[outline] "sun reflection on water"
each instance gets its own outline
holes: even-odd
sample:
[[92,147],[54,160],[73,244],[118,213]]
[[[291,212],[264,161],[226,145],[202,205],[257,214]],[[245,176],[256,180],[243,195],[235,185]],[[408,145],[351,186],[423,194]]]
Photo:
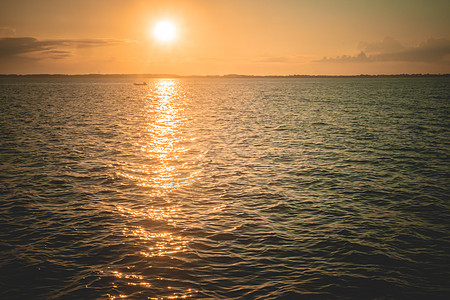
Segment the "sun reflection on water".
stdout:
[[121,206],[116,206],[116,210],[121,213],[124,217],[129,218],[139,218],[139,219],[143,218],[149,220],[164,220],[171,223],[173,217],[176,217],[176,214],[180,209],[176,207],[160,208],[156,208],[136,209],[128,208]]
[[151,162],[146,164],[134,163],[118,175],[133,181],[139,186],[149,188],[154,196],[162,196],[175,189],[192,184],[199,173],[192,169],[192,163],[196,159],[188,158],[191,144],[195,142],[195,138],[186,132],[187,124],[189,120],[185,113],[185,107],[188,101],[180,81],[169,79],[159,79],[150,87],[146,102],[144,114],[148,120],[141,133],[142,139],[136,143],[145,158]]
[[[191,121],[186,111],[189,103],[181,81],[168,79],[159,79],[152,82],[149,86],[148,94],[145,98],[142,113],[144,120],[138,136],[138,140],[135,141],[136,151],[128,161],[124,162],[118,175],[134,184],[139,193],[145,192],[148,197],[148,202],[136,204],[124,203],[116,206],[116,211],[125,219],[125,225],[122,229],[122,233],[133,247],[138,247],[137,253],[143,258],[149,269],[156,268],[173,268],[166,263],[187,250],[188,239],[176,233],[174,220],[178,219],[181,209],[180,203],[172,203],[170,193],[193,183],[198,176],[197,160],[204,154],[200,151],[191,151],[195,147],[196,137],[189,132]],[[142,268],[134,270],[134,265],[122,265],[117,268],[111,267],[108,272],[115,280],[116,290],[122,292],[109,299],[127,298],[128,294],[120,286],[133,286],[137,288],[144,288],[149,291],[149,299],[161,299],[152,298],[156,290],[161,290],[161,285],[166,279],[170,282],[170,277],[164,278],[159,274],[148,274],[142,273]],[[167,285],[164,299],[176,299],[192,297],[197,291],[190,289],[186,291],[176,291]]]

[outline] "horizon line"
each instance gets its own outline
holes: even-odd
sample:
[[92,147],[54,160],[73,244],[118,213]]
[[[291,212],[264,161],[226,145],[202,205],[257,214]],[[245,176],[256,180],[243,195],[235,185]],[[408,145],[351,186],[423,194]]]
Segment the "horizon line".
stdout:
[[306,74],[272,75],[250,75],[246,74],[202,75],[182,75],[166,73],[85,73],[75,74],[53,73],[32,73],[24,74],[10,73],[8,74],[0,74],[0,77],[85,77],[89,78],[102,77],[117,77],[126,78],[130,77],[151,78],[223,78],[339,78],[337,77],[346,78],[352,78],[385,77],[450,77],[450,73],[410,73],[388,74],[367,74],[337,75],[332,75],[322,74],[318,75]]

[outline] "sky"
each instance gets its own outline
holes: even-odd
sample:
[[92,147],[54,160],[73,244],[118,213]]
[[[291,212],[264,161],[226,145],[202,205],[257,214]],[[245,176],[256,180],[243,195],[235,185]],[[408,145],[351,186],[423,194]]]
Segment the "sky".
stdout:
[[[450,73],[450,0],[218,0],[181,0],[177,1],[127,0],[0,0],[0,74],[24,74],[47,73],[71,74],[110,73],[138,73],[196,75],[244,74],[249,75],[288,75],[292,74],[335,75],[425,73]],[[168,20],[176,27],[176,38],[171,41],[158,41],[153,34],[153,29],[160,20]]]

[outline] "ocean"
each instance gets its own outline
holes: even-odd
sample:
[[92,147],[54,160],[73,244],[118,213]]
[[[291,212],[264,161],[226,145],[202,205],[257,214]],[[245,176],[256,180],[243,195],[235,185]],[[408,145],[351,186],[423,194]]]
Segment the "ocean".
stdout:
[[439,78],[205,78],[147,79],[147,86],[135,86],[132,79],[108,78],[1,78],[0,85],[0,299],[305,299],[377,299],[446,298],[450,293],[450,163],[450,77]]

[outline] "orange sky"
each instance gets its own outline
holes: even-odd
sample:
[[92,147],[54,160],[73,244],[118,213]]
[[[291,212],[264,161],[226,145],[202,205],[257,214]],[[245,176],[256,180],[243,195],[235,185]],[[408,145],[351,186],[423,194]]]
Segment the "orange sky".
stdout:
[[[197,0],[186,1],[116,0],[16,0],[0,2],[0,73],[63,73],[74,74],[97,73],[167,73],[184,75],[243,74],[268,75],[308,74],[362,74],[431,73],[450,73],[450,1],[432,0],[341,0]],[[162,19],[170,20],[177,26],[177,39],[170,43],[158,42],[150,33],[155,23]]]

